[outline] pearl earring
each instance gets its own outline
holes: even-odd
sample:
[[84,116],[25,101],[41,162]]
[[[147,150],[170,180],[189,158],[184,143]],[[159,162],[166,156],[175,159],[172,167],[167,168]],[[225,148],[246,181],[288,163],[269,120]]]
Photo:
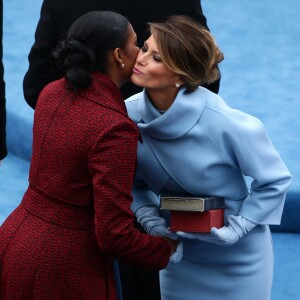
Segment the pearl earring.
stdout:
[[121,66],[121,68],[124,68],[125,66],[124,62]]
[[179,83],[175,83],[176,88],[180,88],[180,84]]

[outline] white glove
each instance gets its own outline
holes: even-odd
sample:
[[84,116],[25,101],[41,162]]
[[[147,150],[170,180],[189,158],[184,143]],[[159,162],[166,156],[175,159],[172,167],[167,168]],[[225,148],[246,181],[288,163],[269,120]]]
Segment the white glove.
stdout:
[[177,263],[182,259],[183,253],[183,243],[181,242],[179,242],[177,246],[176,250],[171,256],[169,260],[169,262]]
[[178,231],[177,234],[179,238],[195,239],[215,244],[220,245],[229,246],[234,244],[242,238],[254,228],[258,224],[256,224],[241,216],[236,216],[230,215],[228,218],[228,225],[223,227],[219,229],[212,227],[210,234],[200,233],[187,233]]
[[147,233],[154,236],[165,236],[169,237],[173,239],[177,239],[177,235],[169,230],[167,225],[166,220],[159,215],[159,209],[155,206],[151,205],[153,206],[148,205],[150,206],[144,206],[138,209],[135,214],[137,218],[137,220],[144,228]]

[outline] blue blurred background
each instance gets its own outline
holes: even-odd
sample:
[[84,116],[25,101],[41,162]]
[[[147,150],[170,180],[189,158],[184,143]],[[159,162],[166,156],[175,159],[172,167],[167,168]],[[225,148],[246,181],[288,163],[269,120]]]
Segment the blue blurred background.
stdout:
[[[300,287],[297,283],[300,273],[300,206],[299,202],[300,184],[300,102],[299,98],[300,92],[300,25],[299,18],[300,0],[290,0],[284,3],[278,0],[226,0],[202,0],[203,10],[208,20],[208,24],[219,46],[226,56],[221,65],[222,76],[220,94],[230,105],[253,115],[262,120],[266,126],[272,141],[286,163],[293,176],[293,181],[287,199],[281,226],[272,227],[275,253],[275,270],[272,300],[293,300],[300,299]],[[24,101],[22,89],[22,81],[28,66],[27,56],[34,40],[34,34],[40,11],[42,0],[4,0],[4,32],[3,43],[7,106],[7,137],[9,154],[0,167],[0,225],[19,203],[27,186],[28,169],[31,152],[33,111]]]

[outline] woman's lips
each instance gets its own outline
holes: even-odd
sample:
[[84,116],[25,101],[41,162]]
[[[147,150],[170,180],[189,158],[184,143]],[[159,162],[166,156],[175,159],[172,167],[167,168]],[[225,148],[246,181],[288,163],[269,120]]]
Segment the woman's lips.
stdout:
[[143,74],[138,68],[134,67],[133,68],[133,73],[138,74]]

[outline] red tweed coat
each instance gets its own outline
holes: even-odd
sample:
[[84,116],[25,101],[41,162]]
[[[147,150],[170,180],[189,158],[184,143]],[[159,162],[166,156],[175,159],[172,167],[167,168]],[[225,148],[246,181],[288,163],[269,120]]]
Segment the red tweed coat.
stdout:
[[64,79],[49,84],[41,93],[35,113],[33,135],[33,149],[28,188],[19,207],[10,215],[0,228],[0,271],[1,279],[0,300],[48,299],[79,300],[116,299],[116,294],[112,262],[112,257],[145,267],[151,270],[159,270],[167,265],[170,253],[169,246],[163,239],[142,234],[133,227],[133,215],[130,210],[132,181],[135,169],[138,132],[136,127],[127,116],[125,105],[119,91],[112,81],[99,73],[94,73],[91,87],[75,95],[66,89]]

